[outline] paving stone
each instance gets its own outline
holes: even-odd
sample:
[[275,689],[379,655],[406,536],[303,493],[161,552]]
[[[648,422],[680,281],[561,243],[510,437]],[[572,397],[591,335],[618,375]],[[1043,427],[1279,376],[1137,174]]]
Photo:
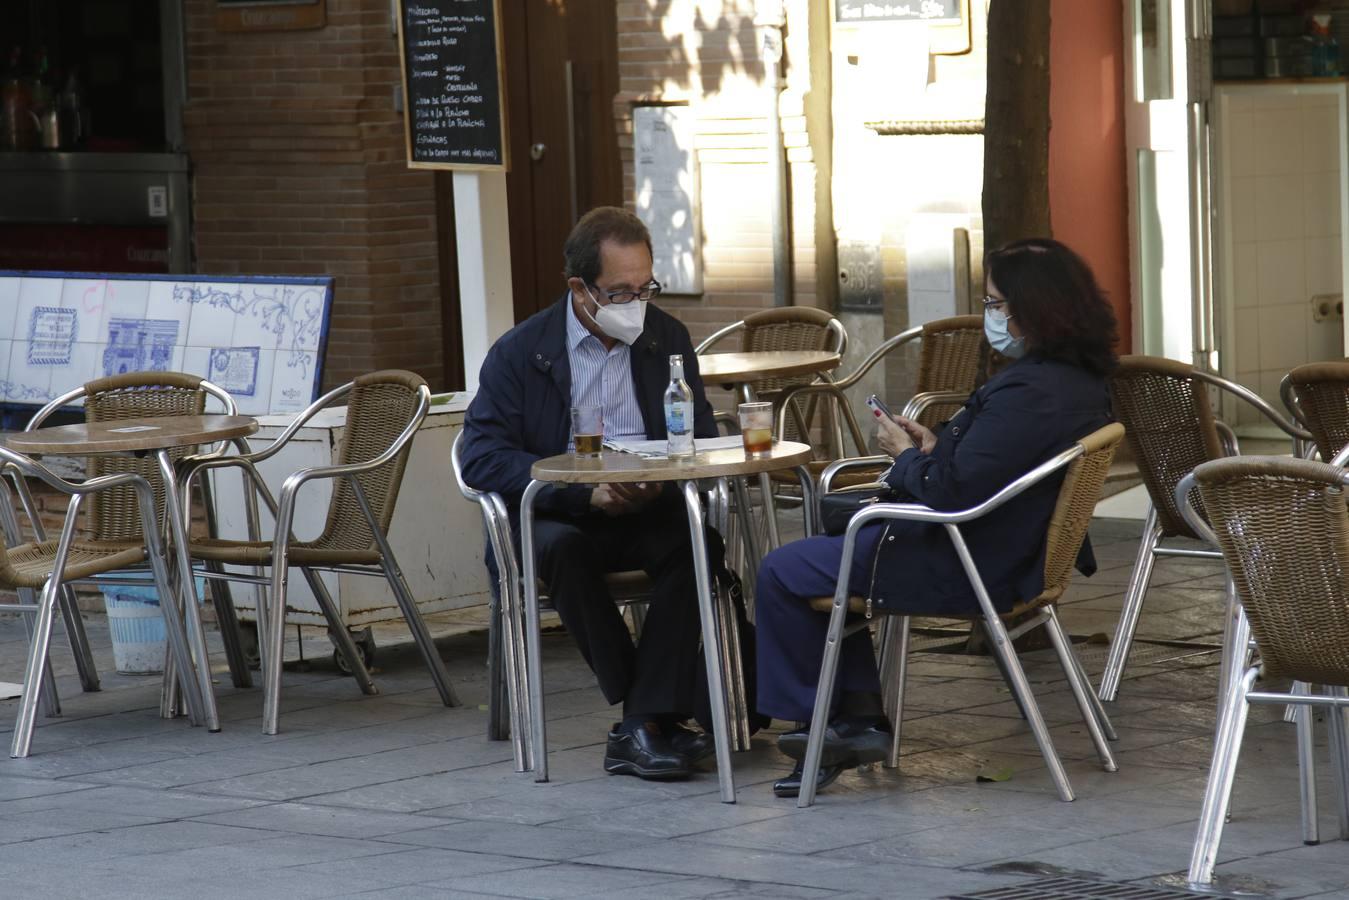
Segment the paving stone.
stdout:
[[451,878],[429,884],[452,889],[501,896],[547,900],[593,896],[616,892],[624,895],[632,888],[655,885],[661,888],[672,881],[676,887],[686,876],[645,872],[588,865],[557,864],[532,868],[518,868],[502,872]]
[[656,837],[619,832],[599,832],[504,823],[463,822],[430,827],[420,830],[403,832],[385,837],[389,842],[474,852],[488,852],[500,855],[542,860],[569,860],[617,848],[636,848],[656,842]]
[[289,871],[314,873],[345,878],[350,885],[375,884],[392,887],[433,882],[448,882],[457,884],[463,879],[479,875],[549,865],[542,861],[501,856],[485,853],[471,853],[435,848],[417,848],[397,847],[388,852],[294,867]]
[[427,827],[426,819],[405,814],[298,803],[277,803],[195,817],[193,821],[271,830],[283,832],[344,837],[375,837]]

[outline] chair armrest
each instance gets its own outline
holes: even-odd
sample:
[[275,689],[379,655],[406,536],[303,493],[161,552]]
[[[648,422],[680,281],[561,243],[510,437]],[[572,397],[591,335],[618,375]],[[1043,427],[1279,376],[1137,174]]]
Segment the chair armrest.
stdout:
[[915,326],[887,339],[869,354],[858,366],[853,372],[833,382],[837,387],[844,388],[853,386],[885,356],[890,352],[905,343],[921,338],[922,334],[922,326]]
[[1290,437],[1296,440],[1313,441],[1313,436],[1307,431],[1297,426],[1296,422],[1291,422],[1286,419],[1259,395],[1244,386],[1208,372],[1194,369],[1194,378],[1217,387],[1252,406]]
[[133,473],[120,473],[101,476],[78,483],[67,481],[34,460],[7,448],[0,446],[0,462],[26,476],[36,478],[59,492],[71,496],[83,496],[122,486],[130,486],[138,490],[142,487],[146,490],[150,490],[150,485],[144,477]]
[[958,402],[962,403],[970,397],[967,392],[951,391],[931,391],[915,394],[908,402],[901,413],[904,418],[917,420],[928,407],[937,403],[950,402]]
[[855,514],[849,523],[848,532],[852,533],[862,525],[871,521],[884,519],[923,522],[946,525],[957,525],[978,519],[998,508],[1055,472],[1066,467],[1084,451],[1080,444],[1076,444],[1016,479],[983,502],[965,510],[949,512],[940,512],[922,504],[900,503],[877,503]]
[[829,464],[822,472],[820,478],[820,494],[829,493],[833,480],[839,473],[848,469],[870,467],[878,465],[890,465],[894,460],[886,454],[870,456],[841,459]]
[[738,331],[743,330],[744,324],[743,320],[731,324],[720,329],[698,344],[695,348],[695,355],[700,355],[706,352],[723,338]]
[[1189,498],[1196,486],[1196,481],[1193,470],[1182,478],[1175,489],[1174,496],[1177,507],[1186,522],[1200,538],[1216,547],[1218,543],[1217,537],[1207,522],[1199,515],[1190,502]]

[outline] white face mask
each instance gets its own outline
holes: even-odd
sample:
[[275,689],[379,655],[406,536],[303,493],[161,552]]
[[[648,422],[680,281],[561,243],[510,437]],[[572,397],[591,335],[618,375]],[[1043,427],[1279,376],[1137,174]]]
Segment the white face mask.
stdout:
[[1015,337],[1010,334],[1008,323],[1010,316],[988,308],[984,315],[984,330],[987,339],[992,348],[1001,354],[1010,358],[1019,358],[1025,353],[1025,337]]
[[[622,304],[599,305],[596,299],[597,312],[591,315],[587,309],[587,314],[601,331],[610,337],[630,346],[642,334],[647,301],[637,300]],[[594,297],[587,285],[587,290],[593,301]]]

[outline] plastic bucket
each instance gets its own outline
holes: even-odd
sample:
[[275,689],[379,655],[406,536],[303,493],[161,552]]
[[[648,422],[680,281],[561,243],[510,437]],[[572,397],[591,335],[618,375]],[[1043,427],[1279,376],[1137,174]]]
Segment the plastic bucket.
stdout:
[[[167,641],[165,623],[161,612],[157,588],[151,585],[119,584],[114,575],[100,581],[112,644],[115,669],[120,674],[157,674],[162,673]],[[199,599],[205,595],[205,580],[197,577],[196,584]],[[126,578],[130,579],[139,577],[127,573]]]

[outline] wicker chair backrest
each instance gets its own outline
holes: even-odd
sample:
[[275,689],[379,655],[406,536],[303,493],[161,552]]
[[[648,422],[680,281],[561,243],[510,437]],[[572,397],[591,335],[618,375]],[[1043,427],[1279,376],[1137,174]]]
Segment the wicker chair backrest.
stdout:
[[1162,358],[1139,356],[1122,357],[1110,381],[1115,416],[1126,428],[1128,441],[1164,534],[1170,536],[1197,537],[1182,517],[1176,505],[1174,491],[1180,480],[1198,465],[1224,455],[1205,383],[1195,378],[1193,366]]
[[[835,350],[833,334],[830,329],[830,322],[835,318],[828,311],[810,307],[783,307],[761,311],[745,317],[742,344],[742,351]],[[809,383],[815,378],[814,374],[764,379],[754,383],[753,388],[760,395],[778,392],[788,387]]]
[[1056,601],[1067,589],[1077,557],[1086,535],[1116,450],[1125,434],[1125,427],[1117,423],[1112,423],[1078,440],[1084,452],[1069,464],[1047,531],[1044,571],[1044,589],[1036,602],[1041,604]]
[[[402,370],[385,370],[358,376],[349,394],[345,425],[336,463],[342,465],[365,462],[385,452],[412,420],[418,405],[418,392],[427,383],[417,374]],[[374,547],[374,538],[348,479],[336,479],[324,532],[312,545],[326,549],[363,551]],[[408,441],[396,456],[379,468],[356,476],[382,532],[387,535],[412,442]]]
[[[983,317],[971,315],[935,320],[924,325],[920,342],[920,356],[918,374],[915,383],[915,393],[946,391],[968,394],[974,391],[981,359],[981,346],[984,342]],[[921,423],[930,428],[950,419],[961,407],[962,401],[932,403],[918,416]]]
[[[207,394],[200,386],[203,379],[194,375],[172,372],[137,372],[102,378],[85,384],[85,417],[88,422],[104,422],[154,416],[201,415],[205,409]],[[88,517],[85,524],[88,537],[96,541],[139,541],[143,539],[138,502],[133,488],[122,487],[95,493],[89,497]],[[151,456],[140,458],[117,456],[89,457],[88,468],[90,477],[131,472],[145,477],[153,488],[157,521],[162,521],[164,498],[163,486],[156,460]],[[198,451],[195,446],[170,450],[170,456],[175,460]]]
[[1329,462],[1349,441],[1349,361],[1306,364],[1294,369],[1288,374],[1308,429],[1312,433],[1323,461]]
[[1247,614],[1266,674],[1325,685],[1349,685],[1349,514],[1342,485],[1343,470],[1320,462],[1290,458],[1246,456],[1213,461],[1199,466],[1194,474],[1242,606]]

